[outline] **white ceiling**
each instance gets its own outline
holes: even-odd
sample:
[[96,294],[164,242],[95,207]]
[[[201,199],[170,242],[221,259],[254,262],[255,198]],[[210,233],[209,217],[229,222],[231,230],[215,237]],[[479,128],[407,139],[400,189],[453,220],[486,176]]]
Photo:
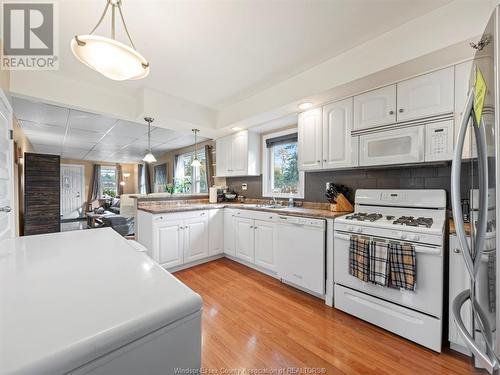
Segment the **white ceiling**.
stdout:
[[[298,0],[276,1],[263,0],[211,1],[197,0],[187,1],[123,0],[123,10],[128,27],[137,48],[151,62],[151,74],[144,80],[117,83],[102,77],[77,61],[70,52],[69,41],[75,34],[87,34],[97,21],[105,4],[105,0],[63,0],[59,2],[60,26],[60,70],[58,74],[74,77],[111,88],[150,88],[218,110],[261,91],[379,35],[450,2],[450,0]],[[96,33],[108,36],[110,17]],[[124,41],[123,29],[117,28],[118,39]]]
[[[128,163],[140,162],[143,157],[148,146],[147,139],[147,123],[142,124],[111,118],[91,113],[41,103],[37,103],[14,97],[13,102],[14,113],[19,121],[24,132],[33,147],[35,152],[61,155],[63,158]],[[194,141],[193,135],[162,128],[152,127],[151,138],[152,153],[157,157],[168,151],[192,145]],[[200,142],[208,139],[203,137],[198,137]]]

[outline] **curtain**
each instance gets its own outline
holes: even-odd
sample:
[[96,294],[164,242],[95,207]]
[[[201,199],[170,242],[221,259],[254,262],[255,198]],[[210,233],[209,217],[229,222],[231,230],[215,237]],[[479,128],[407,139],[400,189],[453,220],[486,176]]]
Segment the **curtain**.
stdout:
[[151,193],[151,187],[149,179],[149,167],[148,165],[144,163],[145,164],[139,164],[138,167],[138,190],[140,194],[147,194]]
[[95,200],[100,198],[101,193],[100,178],[101,170],[101,166],[98,164],[94,164],[93,167],[93,171],[91,179],[91,182],[89,190],[89,200],[88,198],[89,203],[90,203]]
[[175,158],[174,178],[174,184],[176,180],[178,180],[182,181],[185,177],[184,168],[184,164],[183,159],[181,155],[176,155]]
[[213,152],[213,147],[209,145],[205,145],[206,168],[207,186],[210,187],[214,185],[214,173]]
[[118,180],[117,189],[117,195],[120,196],[123,194],[123,185],[121,184],[123,180],[123,173],[122,166],[119,164],[116,165],[117,177],[117,182]]

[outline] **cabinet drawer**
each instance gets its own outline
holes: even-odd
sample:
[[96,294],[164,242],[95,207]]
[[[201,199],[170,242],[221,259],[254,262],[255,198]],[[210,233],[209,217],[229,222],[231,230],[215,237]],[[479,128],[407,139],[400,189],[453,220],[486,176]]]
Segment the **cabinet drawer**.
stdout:
[[273,213],[260,211],[248,210],[244,209],[240,209],[238,210],[234,210],[233,213],[234,217],[247,218],[249,219],[260,220],[264,221],[275,222],[277,218],[277,215]]
[[173,220],[177,220],[188,219],[199,217],[208,217],[208,210],[195,210],[191,211],[174,212],[161,214],[156,214],[153,219],[153,223],[157,223],[166,222]]

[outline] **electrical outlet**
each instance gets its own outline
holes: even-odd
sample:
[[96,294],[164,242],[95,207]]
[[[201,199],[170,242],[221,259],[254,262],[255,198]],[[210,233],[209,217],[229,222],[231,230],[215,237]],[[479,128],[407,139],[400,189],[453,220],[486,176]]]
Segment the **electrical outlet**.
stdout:
[[241,187],[243,191],[246,191],[247,189],[247,183],[242,183]]

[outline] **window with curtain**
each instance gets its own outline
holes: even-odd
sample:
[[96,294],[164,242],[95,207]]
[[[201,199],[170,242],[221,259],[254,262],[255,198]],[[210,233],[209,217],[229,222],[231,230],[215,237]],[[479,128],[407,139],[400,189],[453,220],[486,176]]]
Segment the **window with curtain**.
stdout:
[[191,164],[194,158],[194,151],[181,154],[176,156],[176,163],[174,173],[174,177],[176,192],[188,194],[206,193],[208,192],[207,171],[207,163],[205,151],[206,150],[202,149],[197,151],[197,157],[201,164],[200,168],[193,168]]

